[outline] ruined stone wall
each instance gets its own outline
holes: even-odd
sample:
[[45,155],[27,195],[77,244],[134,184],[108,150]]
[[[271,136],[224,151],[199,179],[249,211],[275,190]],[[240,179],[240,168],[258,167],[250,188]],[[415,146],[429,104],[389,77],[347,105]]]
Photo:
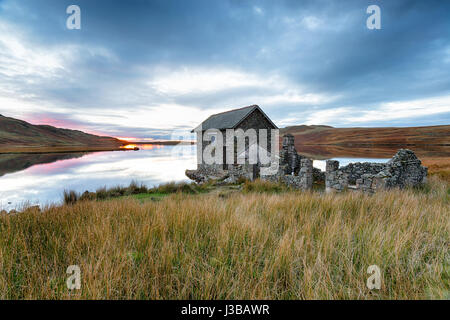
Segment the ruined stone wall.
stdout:
[[300,168],[300,164],[301,156],[298,154],[294,144],[294,136],[290,134],[287,134],[283,136],[282,142],[282,146],[280,152],[280,165],[283,165],[285,169],[285,174],[293,174],[297,175]]
[[251,181],[257,178],[259,175],[258,170],[259,172],[259,166],[256,164],[241,164],[237,165],[227,165],[228,169],[228,175],[229,175],[227,179],[225,179],[225,182],[231,183],[235,183],[237,181],[241,178],[243,178]]
[[376,174],[363,174],[360,178],[356,180],[356,189],[367,193],[372,193],[378,190],[384,189],[383,183],[379,183],[382,181],[378,179]]
[[376,163],[358,163],[339,168],[339,162],[334,160],[328,160],[326,163],[326,191],[340,191],[345,190],[350,182],[355,178],[356,189],[365,192],[372,193],[383,189],[413,187],[420,186],[426,182],[427,172],[427,168],[422,166],[421,162],[411,150],[404,149],[400,149],[393,158],[386,163],[382,164]]
[[427,179],[428,169],[422,166],[421,162],[411,150],[405,149],[400,149],[393,158],[386,163],[386,168],[377,174],[375,177],[378,186],[385,188],[399,187],[399,188],[420,186],[425,183]]
[[206,173],[217,175],[223,173],[224,169],[222,165],[218,164],[199,164],[198,166],[198,170],[200,170]]
[[313,167],[313,182],[320,183],[324,183],[325,181],[325,172],[324,172],[317,168]]
[[226,178],[227,174],[223,168],[223,166],[218,164],[197,164],[197,170],[186,170],[185,172],[186,176],[192,180],[196,181],[198,183],[203,183],[209,180],[220,180]]
[[214,164],[209,165],[207,164],[199,164],[197,170],[186,170],[185,172],[186,176],[198,183],[203,183],[210,180],[222,181],[226,183],[234,183],[240,179],[238,178],[244,178],[249,180],[253,180],[257,177],[258,166],[256,165],[245,164],[239,165],[227,165],[225,170],[222,165]]
[[[261,179],[276,182],[282,182],[295,189],[310,190],[314,181],[325,181],[326,192],[335,191],[340,192],[350,188],[371,193],[379,190],[397,187],[401,188],[421,185],[426,182],[427,168],[422,166],[421,162],[411,150],[401,149],[386,163],[352,163],[339,169],[339,162],[335,160],[327,160],[325,173],[313,167],[313,160],[301,157],[297,152],[294,145],[294,136],[288,134],[283,137],[282,147],[280,151],[279,169],[277,174],[268,176],[262,176]],[[199,164],[197,170],[186,170],[186,175],[190,178],[201,183],[211,179],[232,183],[236,182],[240,178],[253,180],[259,176],[260,166],[256,164],[246,164],[242,165],[234,164],[221,165],[217,164],[210,165]],[[239,128],[243,129],[254,128],[264,129],[273,127],[260,112],[255,112],[252,116],[246,119]],[[223,130],[224,143],[226,136]],[[224,164],[226,154],[224,149]]]
[[298,176],[300,179],[300,188],[306,190],[312,189],[313,181],[313,161],[310,159],[303,158],[300,162],[300,167]]
[[298,171],[298,175],[289,174],[285,174],[286,168],[285,169],[286,164],[280,167],[278,173],[275,175],[265,176],[261,176],[262,181],[263,180],[275,182],[281,182],[292,188],[296,189],[307,190],[311,190],[313,183],[313,161],[310,159],[301,159],[300,166]]
[[326,192],[336,191],[340,192],[346,190],[348,186],[348,175],[345,171],[339,170],[339,161],[333,160],[327,160],[326,165],[325,180]]
[[355,185],[357,180],[361,178],[365,174],[376,174],[385,169],[386,165],[385,163],[373,163],[365,162],[363,163],[357,162],[355,163],[351,163],[346,166],[340,168],[340,170],[348,175],[348,184]]

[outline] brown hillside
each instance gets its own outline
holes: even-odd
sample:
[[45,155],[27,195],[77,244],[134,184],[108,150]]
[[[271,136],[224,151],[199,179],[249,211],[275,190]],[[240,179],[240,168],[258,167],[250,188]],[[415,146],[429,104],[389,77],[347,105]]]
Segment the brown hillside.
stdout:
[[413,127],[399,128],[394,127],[378,128],[336,128],[325,126],[299,126],[287,127],[281,130],[281,134],[290,133],[296,137],[296,143],[304,145],[325,145],[360,146],[383,145],[387,146],[392,145],[400,145],[405,146],[412,145],[431,145],[450,146],[450,125],[443,125],[441,126]]
[[335,128],[327,126],[311,126],[302,125],[284,128],[280,130],[281,135],[288,133],[294,134],[295,140],[295,145],[298,152],[303,155],[315,159],[346,158],[390,158],[401,148],[407,148],[415,152],[422,161],[423,165],[427,166],[429,174],[439,176],[442,180],[450,181],[450,125],[421,127],[391,128]]
[[48,150],[53,149],[59,151],[81,150],[102,149],[117,149],[124,143],[117,139],[109,137],[105,137],[88,134],[78,130],[62,129],[47,125],[33,125],[24,121],[0,115],[0,152],[11,152],[15,150],[19,151]]

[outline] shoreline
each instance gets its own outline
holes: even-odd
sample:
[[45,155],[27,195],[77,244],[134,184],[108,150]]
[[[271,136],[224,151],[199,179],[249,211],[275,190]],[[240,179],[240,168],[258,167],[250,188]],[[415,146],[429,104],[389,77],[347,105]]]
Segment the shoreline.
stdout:
[[36,148],[24,147],[22,148],[5,148],[4,150],[0,150],[0,154],[36,154],[59,153],[76,153],[91,152],[112,151],[133,151],[133,149],[118,148],[110,147],[51,147],[42,147]]
[[105,146],[68,146],[44,147],[25,147],[27,146],[19,147],[8,147],[0,149],[0,154],[34,154],[57,153],[63,153],[86,152],[116,151],[135,151],[132,149],[123,148],[127,145],[141,145],[145,144],[160,145],[189,145],[194,144],[190,142],[188,143],[177,141],[169,141],[141,142],[128,142],[124,141],[122,145],[117,147]]

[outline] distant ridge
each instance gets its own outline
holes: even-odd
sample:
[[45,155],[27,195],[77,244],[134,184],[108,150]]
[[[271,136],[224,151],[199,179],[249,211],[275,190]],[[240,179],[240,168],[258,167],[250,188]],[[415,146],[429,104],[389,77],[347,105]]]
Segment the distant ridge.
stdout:
[[281,134],[289,133],[296,136],[296,144],[309,145],[326,145],[359,146],[382,145],[399,145],[403,146],[414,145],[427,145],[450,146],[450,125],[411,127],[397,127],[363,128],[359,127],[351,128],[336,128],[328,126],[318,125],[301,125],[299,126],[292,126],[281,129]]
[[82,132],[83,131],[58,128],[48,125],[33,125],[28,122],[0,115],[0,153],[5,152],[23,151],[27,152],[54,151],[58,152],[71,151],[89,151],[109,149],[118,149],[124,142],[112,137],[99,136]]

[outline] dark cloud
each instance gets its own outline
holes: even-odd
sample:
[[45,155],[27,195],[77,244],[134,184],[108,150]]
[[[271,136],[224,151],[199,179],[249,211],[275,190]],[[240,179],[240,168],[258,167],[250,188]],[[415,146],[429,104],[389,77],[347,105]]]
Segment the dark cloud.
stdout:
[[[9,87],[5,95],[15,92],[31,103],[72,109],[79,119],[85,113],[87,118],[92,108],[130,111],[145,106],[175,104],[214,110],[220,107],[235,107],[251,103],[261,104],[275,120],[305,122],[309,113],[344,108],[367,111],[375,110],[384,103],[425,99],[450,95],[450,21],[448,17],[450,3],[441,1],[371,0],[337,1],[283,1],[193,0],[189,1],[159,0],[108,1],[104,0],[62,0],[22,1],[2,0],[0,4],[0,19],[22,35],[28,47],[56,53],[63,66],[54,70],[56,77],[46,77],[41,74],[7,74],[7,53],[0,52],[0,84]],[[201,90],[204,84],[199,83],[199,89],[188,92],[163,92],[149,84],[162,75],[183,70],[237,70],[242,73],[272,80],[262,85],[255,83],[234,87],[224,87],[221,82],[215,90]],[[448,123],[450,108],[446,111],[425,116],[386,117],[381,114],[379,120],[361,121],[362,125],[407,125]],[[86,121],[90,128],[120,135],[166,135],[169,129],[144,129],[130,125],[122,126],[104,121],[96,126]],[[71,4],[80,5],[82,13],[82,29],[75,31],[65,29],[66,7]],[[381,7],[382,30],[366,29],[366,7],[374,3]],[[289,96],[293,91],[325,98],[321,99],[269,99],[275,96]],[[330,124],[339,125],[344,123],[338,116],[330,120]],[[0,106],[0,111],[7,113],[8,106]],[[277,86],[277,78],[283,83]]]

